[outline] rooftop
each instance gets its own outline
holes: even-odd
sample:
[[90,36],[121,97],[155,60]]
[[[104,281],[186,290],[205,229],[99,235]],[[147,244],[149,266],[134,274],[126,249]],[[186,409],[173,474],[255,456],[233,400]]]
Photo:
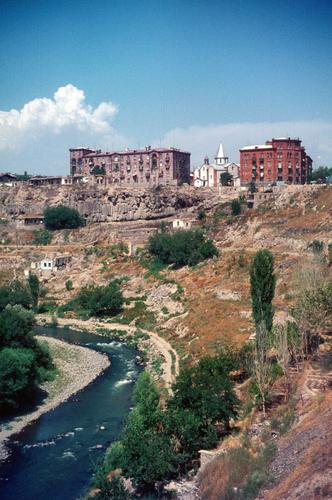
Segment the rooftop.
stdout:
[[240,149],[240,151],[250,150],[261,149],[271,149],[274,147],[271,145],[263,144],[265,145],[254,145],[246,146]]

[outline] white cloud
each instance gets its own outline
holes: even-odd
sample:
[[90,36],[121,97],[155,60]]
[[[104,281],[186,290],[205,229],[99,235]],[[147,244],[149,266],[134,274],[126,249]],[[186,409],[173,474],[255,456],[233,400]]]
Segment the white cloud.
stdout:
[[176,128],[166,133],[161,143],[166,146],[173,145],[192,152],[191,165],[196,166],[202,162],[205,155],[209,156],[211,161],[216,153],[219,142],[223,143],[225,152],[232,161],[239,161],[239,149],[245,145],[260,144],[273,137],[289,136],[298,137],[302,140],[307,152],[313,159],[315,164],[332,164],[332,122],[313,120],[309,121],[261,122],[255,122],[220,124],[214,124],[203,126],[193,126],[186,128]]
[[24,146],[32,141],[36,141],[41,137],[47,135],[47,140],[51,140],[51,136],[74,130],[91,134],[99,134],[103,135],[112,133],[111,121],[117,112],[117,107],[111,102],[102,102],[95,109],[86,103],[84,92],[73,85],[69,84],[58,89],[54,94],[53,99],[47,98],[37,98],[26,103],[20,110],[0,111],[0,151],[9,149],[17,151]]

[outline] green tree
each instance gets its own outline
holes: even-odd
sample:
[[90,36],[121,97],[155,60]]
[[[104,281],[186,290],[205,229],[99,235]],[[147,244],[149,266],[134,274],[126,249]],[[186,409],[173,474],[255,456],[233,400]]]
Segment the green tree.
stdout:
[[98,286],[92,285],[83,287],[77,298],[77,301],[82,308],[89,311],[90,315],[97,316],[103,316],[108,315],[113,316],[121,312],[124,300],[119,284],[116,279],[106,286]]
[[[34,391],[36,384],[53,377],[54,373],[54,368],[48,348],[45,344],[37,342],[34,336],[34,317],[32,312],[25,310],[21,305],[8,306],[0,314],[0,353],[7,352],[7,349],[14,351],[21,351],[18,357],[11,352],[9,359],[12,360],[15,367],[13,378],[17,383],[17,388],[22,383],[26,390]],[[2,383],[4,397],[0,404],[6,405],[8,403],[6,394],[7,388],[14,387],[12,380],[9,386],[0,378],[0,386]],[[16,401],[17,395],[21,395],[20,389],[15,389],[12,399]],[[3,367],[2,376],[5,377],[8,367],[3,361]],[[20,374],[28,373],[27,377],[21,382],[19,379]],[[20,362],[16,359],[22,360],[23,371],[19,371]],[[27,372],[27,366],[29,366],[29,370]],[[27,388],[26,384],[30,385]]]
[[250,273],[252,308],[253,317],[256,327],[264,320],[267,331],[271,331],[273,320],[273,308],[272,303],[274,296],[276,279],[274,273],[274,261],[272,253],[268,250],[259,250],[255,255],[251,266]]
[[249,190],[251,193],[255,193],[257,190],[256,185],[254,181],[251,181],[249,185]]
[[60,205],[56,207],[49,207],[44,210],[44,220],[46,228],[50,230],[66,229],[70,229],[77,228],[85,224],[85,222],[83,218],[76,209],[71,208]]
[[320,166],[311,173],[308,180],[311,181],[324,183],[326,182],[328,177],[332,176],[332,167],[322,166]]
[[34,369],[34,354],[31,349],[15,348],[5,348],[0,351],[0,408],[9,408],[17,406],[19,400],[26,398],[28,394],[34,386],[36,379],[36,373]]
[[233,199],[231,203],[231,211],[233,216],[236,216],[240,214],[241,212],[241,202],[237,199]]
[[30,273],[28,278],[28,282],[32,299],[32,303],[35,308],[38,304],[40,288],[39,277],[35,274]]
[[33,243],[34,245],[45,246],[50,244],[52,239],[52,232],[46,229],[37,229],[33,231]]
[[0,312],[9,304],[13,305],[17,304],[22,306],[27,309],[31,308],[33,301],[31,294],[30,288],[25,284],[17,280],[15,280],[8,285],[0,287]]
[[229,172],[224,172],[220,174],[220,182],[222,186],[227,186],[231,185],[233,177],[232,176]]
[[170,476],[174,470],[174,454],[171,441],[164,430],[163,419],[163,413],[160,407],[159,397],[157,389],[148,372],[144,372],[140,376],[136,385],[134,395],[134,399],[136,406],[129,416],[122,440],[123,450],[123,464],[127,475],[134,478],[137,484],[147,490],[153,489],[156,481],[162,480]]
[[158,233],[152,236],[149,241],[148,248],[149,253],[156,258],[163,264],[174,264],[176,268],[188,265],[192,266],[206,259],[211,258],[216,255],[218,255],[218,251],[211,239],[205,239],[202,231],[197,230],[195,231],[178,231],[173,234]]

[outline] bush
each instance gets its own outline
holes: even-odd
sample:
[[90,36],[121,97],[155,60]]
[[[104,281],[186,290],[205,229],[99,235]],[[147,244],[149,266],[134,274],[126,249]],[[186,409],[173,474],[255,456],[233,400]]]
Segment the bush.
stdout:
[[46,228],[50,230],[67,229],[72,229],[77,228],[84,225],[85,223],[84,219],[80,216],[79,212],[75,209],[60,205],[56,207],[49,207],[45,209],[44,214],[44,219]]
[[31,293],[30,287],[23,283],[17,280],[15,280],[6,286],[0,287],[0,311],[4,310],[8,304],[13,305],[17,304],[22,306],[27,309],[31,308],[33,304],[33,299]]
[[54,369],[47,345],[38,343],[34,336],[33,326],[34,324],[34,317],[32,313],[24,309],[18,305],[13,306],[8,305],[5,310],[0,313],[0,408],[7,410],[8,409],[19,405],[22,401],[26,400],[35,389],[38,383],[51,378],[54,373]]
[[69,291],[73,289],[73,285],[72,280],[67,280],[65,284],[66,290]]
[[207,220],[206,219],[206,213],[204,209],[202,208],[198,210],[197,216],[198,220],[203,221]]
[[108,286],[97,286],[93,285],[84,287],[76,298],[77,302],[81,308],[89,312],[90,315],[95,316],[103,316],[108,315],[113,316],[121,312],[124,300],[120,287],[117,281],[113,280]]
[[151,237],[149,241],[148,248],[149,253],[158,259],[162,264],[173,264],[178,268],[187,265],[192,266],[204,260],[212,257],[218,255],[218,251],[211,239],[206,240],[202,231],[195,230],[197,231],[178,231],[173,234],[158,233]]
[[45,246],[51,243],[52,238],[52,234],[49,230],[45,229],[37,229],[33,231],[33,244],[36,245]]
[[237,199],[233,200],[232,199],[231,206],[231,212],[233,216],[236,216],[240,214],[241,212],[241,202]]

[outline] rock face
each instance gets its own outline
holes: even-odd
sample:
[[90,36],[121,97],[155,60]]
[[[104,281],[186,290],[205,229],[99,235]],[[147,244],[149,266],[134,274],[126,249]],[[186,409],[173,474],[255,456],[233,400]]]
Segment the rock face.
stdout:
[[22,214],[41,214],[46,206],[63,204],[77,209],[90,222],[108,222],[158,219],[173,215],[178,211],[191,209],[204,208],[208,210],[223,201],[219,195],[209,189],[197,189],[187,186],[177,187],[168,187],[145,189],[138,188],[130,189],[84,185],[80,186],[51,186],[29,187],[24,182],[19,185],[11,187],[2,186],[0,190],[0,217],[14,218]]

